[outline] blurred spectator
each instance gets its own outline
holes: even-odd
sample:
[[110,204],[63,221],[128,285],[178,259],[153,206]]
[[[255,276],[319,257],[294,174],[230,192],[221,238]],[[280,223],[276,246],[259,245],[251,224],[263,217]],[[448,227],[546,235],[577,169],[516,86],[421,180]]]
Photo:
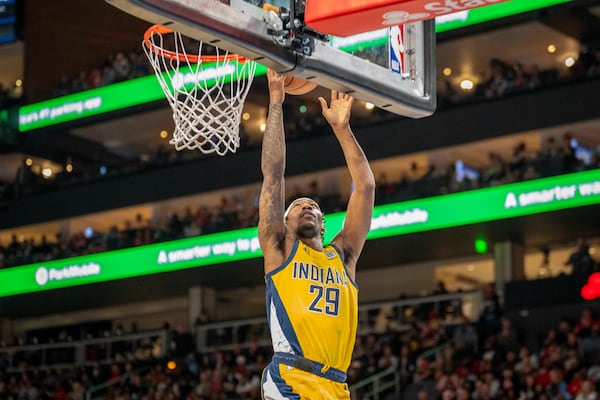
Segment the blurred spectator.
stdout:
[[597,400],[598,394],[596,390],[592,381],[588,379],[583,381],[580,389],[576,395],[574,400]]
[[580,162],[576,156],[576,152],[573,143],[574,138],[572,132],[566,132],[562,138],[562,144],[558,152],[562,155],[562,160],[563,164],[562,169],[567,172],[574,172],[578,170]]
[[507,318],[503,318],[500,320],[501,326],[500,331],[498,332],[496,340],[496,344],[499,349],[503,354],[504,356],[509,352],[518,353],[520,345],[518,337],[517,332],[513,329],[511,321]]
[[575,331],[580,338],[583,339],[590,335],[593,327],[600,327],[600,321],[595,317],[594,313],[591,308],[584,308],[581,313],[579,320],[575,327]]
[[17,198],[21,197],[28,188],[28,187],[33,181],[35,177],[30,164],[25,157],[23,158],[21,166],[17,170],[15,181],[15,197]]
[[171,350],[173,355],[178,359],[183,360],[195,351],[194,341],[193,337],[189,332],[185,331],[181,325],[178,325],[171,333]]
[[483,309],[480,315],[478,323],[480,344],[486,343],[487,338],[499,332],[501,328],[501,319],[503,312],[493,283],[487,283],[483,289],[483,303],[484,301]]
[[[435,386],[431,380],[429,381],[425,381],[421,382],[416,394],[416,400],[436,400],[438,396],[435,390]],[[411,398],[408,394],[404,397]]]
[[398,366],[400,374],[401,381],[404,387],[407,387],[408,384],[412,382],[412,374],[415,370],[415,363],[416,361],[412,352],[407,344],[403,344],[400,349],[400,354],[398,358]]
[[525,142],[520,142],[514,147],[513,151],[512,158],[509,163],[509,170],[515,180],[519,181],[523,179],[528,166],[528,162],[526,154],[526,147]]
[[581,342],[581,352],[583,356],[583,361],[586,366],[600,365],[600,328],[599,324],[594,324],[590,331],[590,335],[584,338]]
[[589,252],[589,246],[583,238],[579,238],[577,241],[577,247],[575,251],[571,253],[564,265],[572,265],[572,274],[588,274],[592,272],[595,268],[596,263],[592,257]]
[[393,195],[396,190],[394,186],[389,180],[386,173],[382,171],[379,175],[376,182],[376,201],[375,199],[376,204],[383,204],[389,202]]
[[491,151],[488,155],[489,162],[487,167],[484,170],[481,178],[484,183],[491,186],[495,184],[505,178],[506,173],[506,169],[505,164],[500,154]]
[[564,379],[564,372],[562,368],[556,365],[550,369],[550,384],[547,389],[547,393],[551,400],[569,400],[573,398],[567,389],[567,385]]
[[128,80],[131,68],[131,64],[123,52],[117,52],[115,56],[113,61],[112,66],[116,74],[116,81],[118,82]]
[[484,83],[485,89],[485,98],[494,98],[503,96],[509,86],[509,83],[507,79],[508,66],[502,61],[495,58],[490,61],[491,77]]
[[475,357],[479,348],[478,343],[478,336],[476,330],[473,325],[461,311],[460,314],[461,321],[459,325],[454,328],[452,336],[456,356],[461,359],[469,359]]

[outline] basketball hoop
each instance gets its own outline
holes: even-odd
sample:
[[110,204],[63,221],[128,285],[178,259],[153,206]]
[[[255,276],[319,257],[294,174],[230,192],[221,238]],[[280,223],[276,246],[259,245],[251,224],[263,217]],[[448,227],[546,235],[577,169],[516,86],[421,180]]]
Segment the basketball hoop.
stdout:
[[172,138],[169,143],[174,145],[177,151],[184,149],[199,150],[205,154],[216,153],[223,156],[229,151],[233,153],[240,147],[239,127],[244,102],[252,83],[257,63],[236,54],[232,54],[215,47],[214,54],[202,54],[212,49],[200,42],[193,41],[170,29],[159,25],[154,25],[145,32],[142,47],[172,108],[175,127]]

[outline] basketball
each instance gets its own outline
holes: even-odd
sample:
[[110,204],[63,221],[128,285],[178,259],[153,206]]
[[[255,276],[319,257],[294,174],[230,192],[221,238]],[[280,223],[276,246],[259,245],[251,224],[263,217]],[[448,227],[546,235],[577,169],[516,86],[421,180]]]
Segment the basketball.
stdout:
[[317,84],[297,77],[286,76],[284,79],[284,89],[286,93],[293,95],[302,95],[308,93],[317,87]]

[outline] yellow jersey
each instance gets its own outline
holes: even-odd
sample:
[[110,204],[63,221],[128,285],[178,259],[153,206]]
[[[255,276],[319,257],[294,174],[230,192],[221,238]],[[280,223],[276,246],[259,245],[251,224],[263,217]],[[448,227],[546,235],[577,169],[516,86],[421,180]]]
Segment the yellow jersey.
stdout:
[[358,287],[348,274],[339,250],[333,245],[327,246],[321,251],[314,250],[297,239],[287,260],[279,267],[266,275],[266,298],[267,316],[270,329],[274,352],[295,354],[345,372],[349,367],[355,343],[358,318]]

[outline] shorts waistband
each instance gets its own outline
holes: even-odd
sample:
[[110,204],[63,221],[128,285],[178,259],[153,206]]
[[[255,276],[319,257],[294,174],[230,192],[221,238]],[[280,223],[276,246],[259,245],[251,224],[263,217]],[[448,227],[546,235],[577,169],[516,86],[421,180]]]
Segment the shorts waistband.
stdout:
[[313,361],[301,356],[289,353],[275,352],[272,358],[273,362],[291,366],[299,369],[339,383],[345,383],[348,375],[344,372],[334,368],[328,367],[324,364],[314,361]]

